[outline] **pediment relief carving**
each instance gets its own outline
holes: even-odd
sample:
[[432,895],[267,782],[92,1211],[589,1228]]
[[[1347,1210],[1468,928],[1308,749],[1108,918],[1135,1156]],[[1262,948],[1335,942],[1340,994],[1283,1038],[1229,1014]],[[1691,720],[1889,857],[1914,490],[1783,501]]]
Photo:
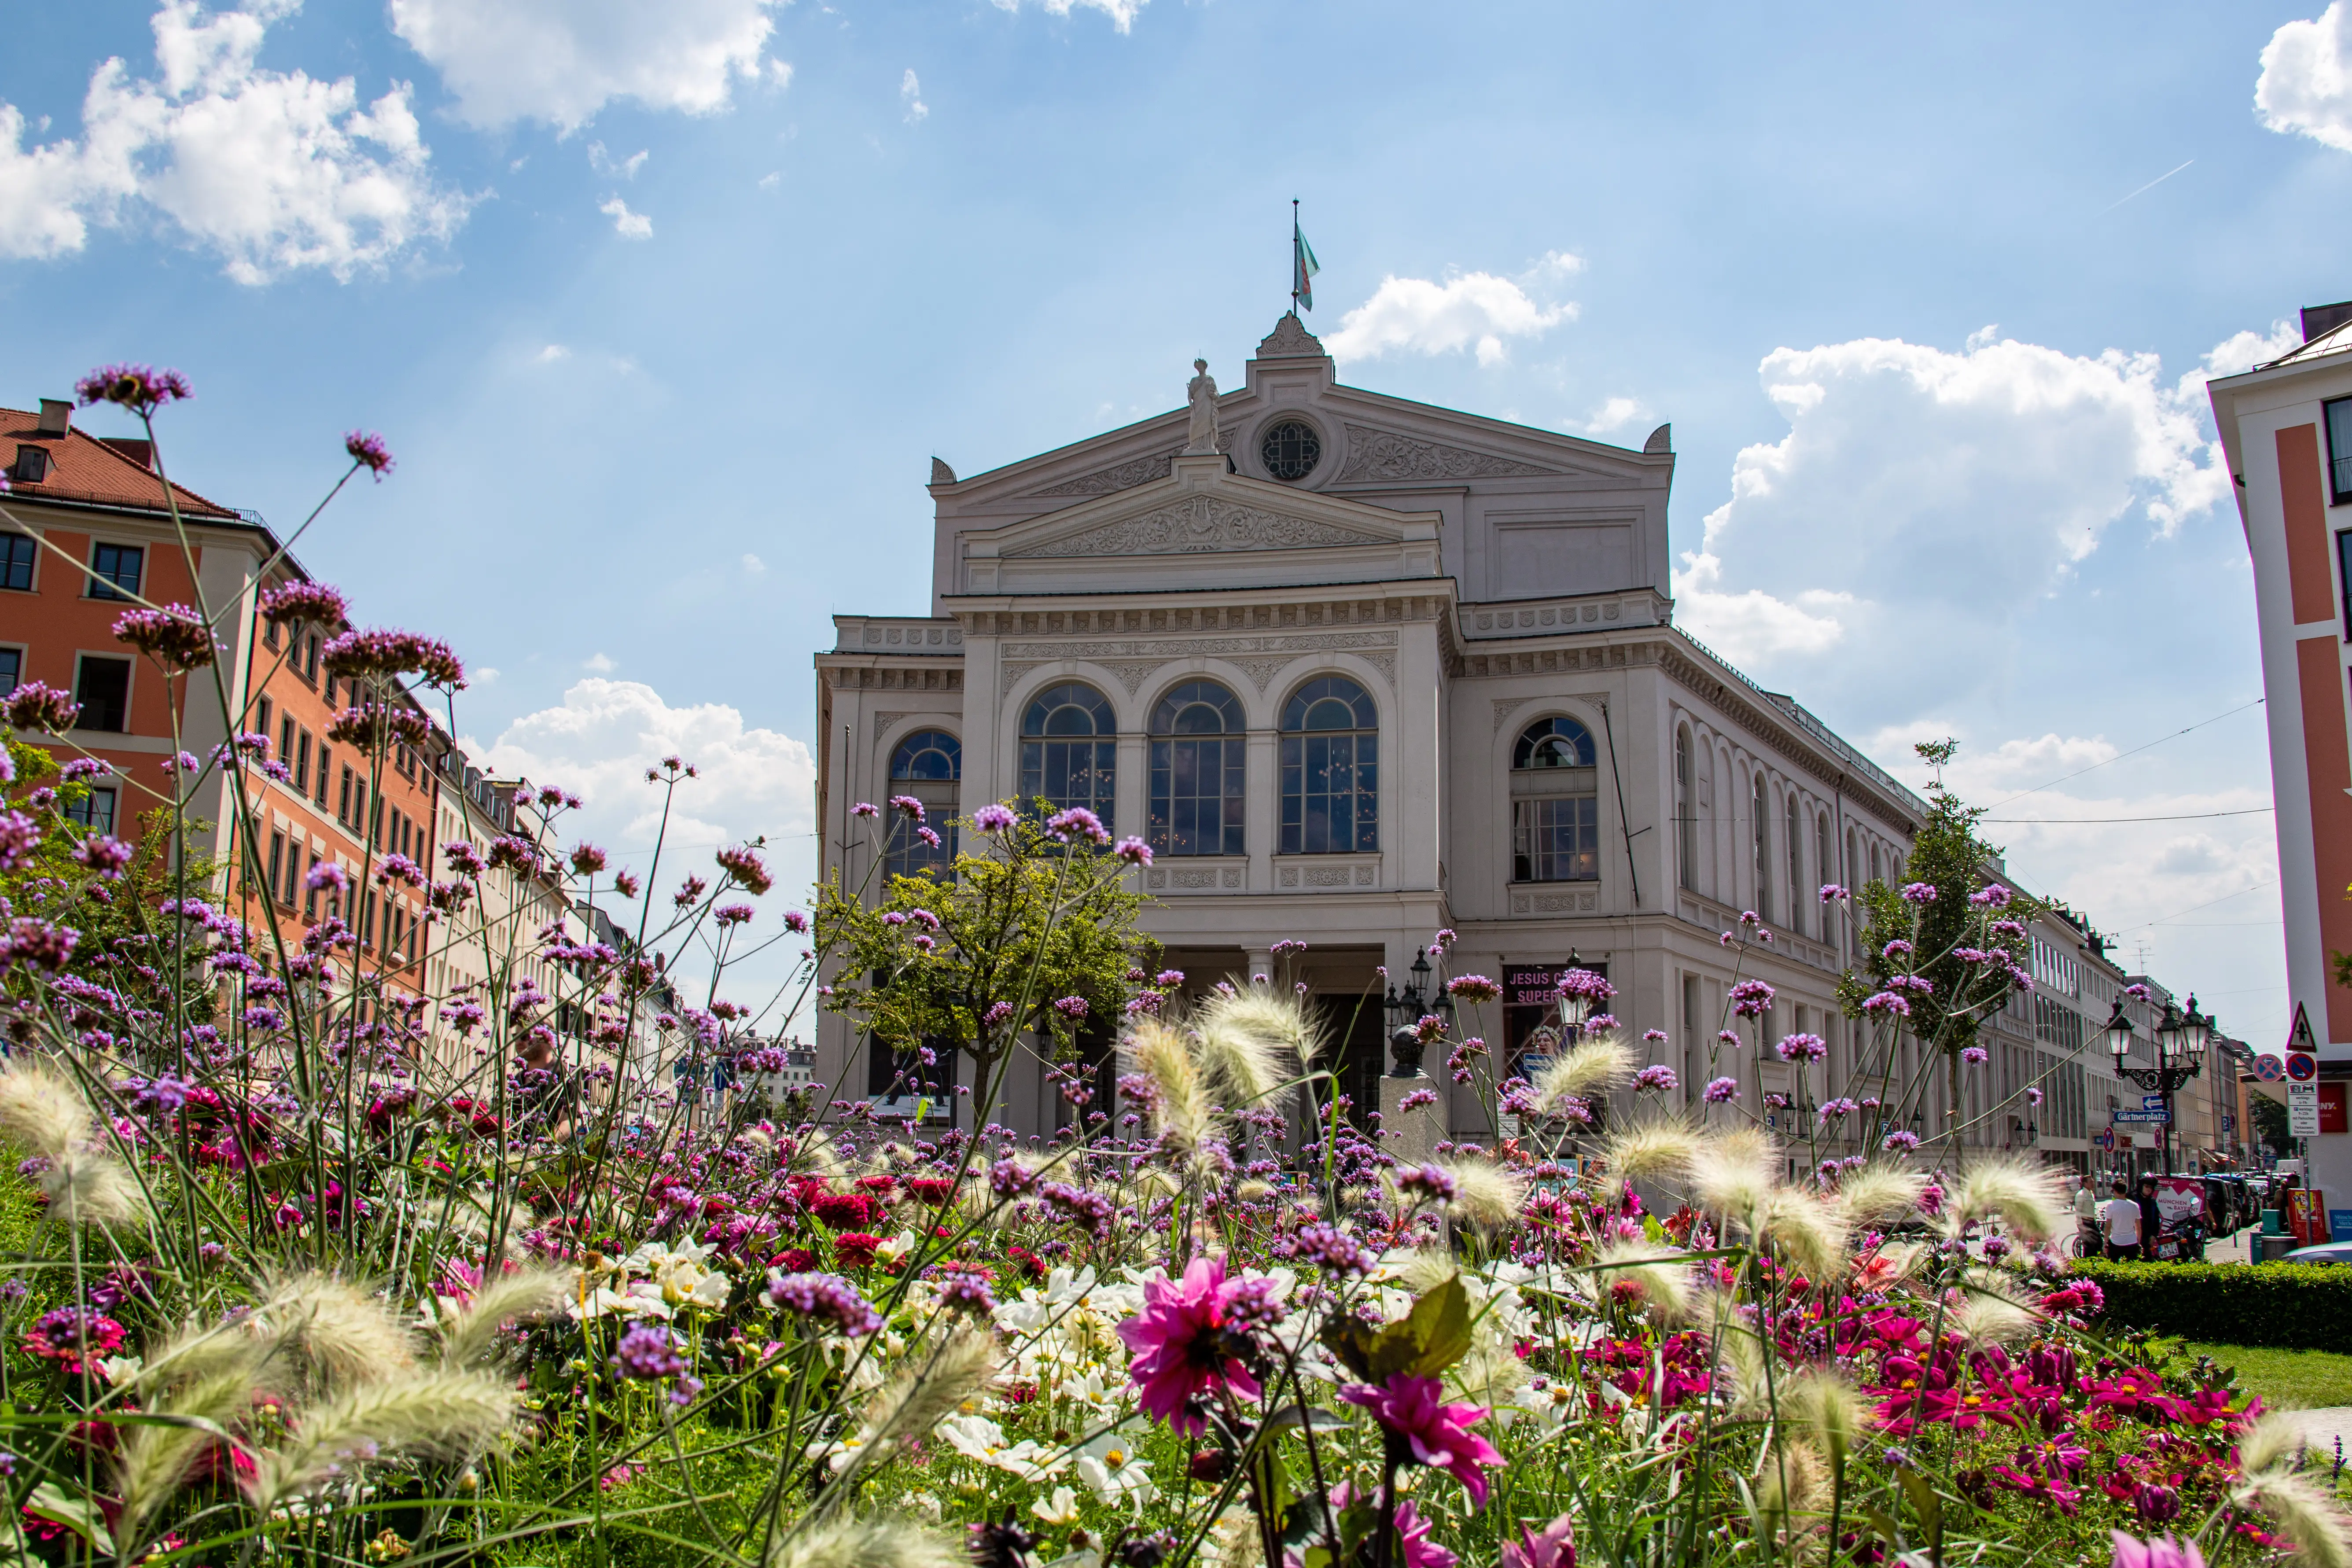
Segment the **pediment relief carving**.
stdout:
[[1557,474],[1562,470],[1349,423],[1345,427],[1348,439],[1348,461],[1339,479],[1343,482],[1364,480],[1414,480],[1506,477],[1538,477]]
[[1304,517],[1285,515],[1209,495],[1192,494],[1137,515],[1107,522],[1069,535],[1005,552],[1007,558],[1039,558],[1199,553],[1395,543],[1394,536]]
[[[1048,486],[1024,492],[1024,497],[1046,498],[1087,497],[1113,494],[1170,476],[1173,458],[1181,453],[1185,445],[1181,441],[1162,451],[1089,472]],[[1234,450],[1241,428],[1237,426],[1219,431],[1220,450]]]

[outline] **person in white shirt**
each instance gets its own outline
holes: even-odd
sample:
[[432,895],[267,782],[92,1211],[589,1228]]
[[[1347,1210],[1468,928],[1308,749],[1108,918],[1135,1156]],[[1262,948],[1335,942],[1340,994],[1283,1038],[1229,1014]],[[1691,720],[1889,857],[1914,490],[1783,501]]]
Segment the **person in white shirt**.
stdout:
[[2123,1181],[2113,1183],[2113,1194],[2101,1208],[2101,1215],[2107,1257],[2110,1260],[2137,1259],[2141,1253],[2141,1209]]
[[2089,1256],[2097,1250],[2099,1232],[2099,1205],[2088,1176],[2078,1177],[2078,1184],[2072,1201],[2083,1246],[2078,1255]]

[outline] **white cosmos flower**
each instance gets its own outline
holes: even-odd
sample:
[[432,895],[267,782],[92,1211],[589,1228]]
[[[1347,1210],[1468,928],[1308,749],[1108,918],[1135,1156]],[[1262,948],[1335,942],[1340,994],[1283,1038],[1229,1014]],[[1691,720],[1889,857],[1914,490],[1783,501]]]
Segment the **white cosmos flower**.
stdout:
[[1081,1515],[1076,1497],[1070,1487],[1063,1485],[1055,1488],[1050,1497],[1034,1500],[1030,1506],[1033,1512],[1047,1524],[1057,1526],[1066,1526],[1076,1523]]
[[1084,1445],[1076,1461],[1079,1479],[1097,1499],[1107,1503],[1127,1502],[1139,1510],[1159,1495],[1142,1458],[1134,1433],[1114,1432],[1097,1436]]
[[963,1456],[986,1464],[1009,1446],[1002,1427],[994,1421],[983,1415],[967,1414],[946,1417],[935,1429],[935,1434]]

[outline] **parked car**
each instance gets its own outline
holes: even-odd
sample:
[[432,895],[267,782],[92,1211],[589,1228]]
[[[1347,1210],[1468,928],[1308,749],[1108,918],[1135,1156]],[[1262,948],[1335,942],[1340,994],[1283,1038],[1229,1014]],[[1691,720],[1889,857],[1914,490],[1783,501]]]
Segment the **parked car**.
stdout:
[[2320,1264],[2352,1264],[2352,1242],[2330,1242],[2294,1249],[2287,1253],[2282,1260],[2287,1262]]

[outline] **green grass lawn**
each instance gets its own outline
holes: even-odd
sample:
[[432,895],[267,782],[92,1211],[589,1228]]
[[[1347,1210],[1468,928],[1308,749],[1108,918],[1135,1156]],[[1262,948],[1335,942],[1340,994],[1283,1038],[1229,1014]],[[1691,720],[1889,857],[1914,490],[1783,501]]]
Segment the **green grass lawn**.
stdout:
[[2190,1355],[2204,1354],[2236,1370],[2241,1385],[2260,1396],[2267,1405],[2309,1408],[2352,1405],[2352,1355],[2318,1351],[2249,1347],[2189,1342],[2185,1346]]

